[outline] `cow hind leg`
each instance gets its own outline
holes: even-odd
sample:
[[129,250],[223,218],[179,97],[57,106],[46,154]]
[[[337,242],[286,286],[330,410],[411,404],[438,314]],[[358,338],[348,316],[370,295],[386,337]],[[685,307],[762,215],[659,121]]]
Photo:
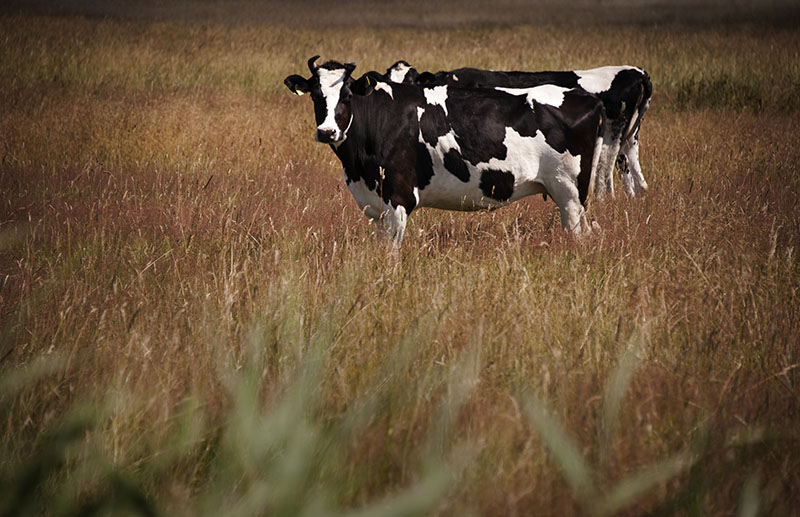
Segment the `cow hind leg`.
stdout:
[[573,183],[560,179],[547,182],[545,186],[550,196],[557,205],[559,209],[562,227],[563,228],[579,235],[584,231],[592,230],[587,221],[584,208],[580,201],[577,186]]
[[632,177],[627,158],[624,153],[619,153],[616,162],[620,175],[623,188],[629,196],[635,196],[634,186]]
[[620,119],[609,121],[603,134],[603,138],[599,161],[596,169],[595,194],[599,199],[607,194],[614,198],[614,186],[613,171],[616,158],[620,151],[622,130],[624,121]]
[[641,166],[639,160],[639,146],[638,131],[625,142],[620,151],[624,154],[628,165],[631,186],[628,190],[631,195],[641,194],[647,191],[648,185],[642,173]]

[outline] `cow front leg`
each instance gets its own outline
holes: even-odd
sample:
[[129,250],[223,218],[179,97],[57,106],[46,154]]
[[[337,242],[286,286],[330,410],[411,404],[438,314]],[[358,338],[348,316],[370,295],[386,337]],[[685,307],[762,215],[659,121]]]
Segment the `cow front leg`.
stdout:
[[392,207],[391,203],[386,205],[379,217],[373,219],[377,234],[382,236],[388,240],[394,251],[398,251],[402,242],[408,217],[408,214],[404,206]]
[[394,248],[398,248],[402,241],[409,212],[414,208],[415,204],[410,204],[408,209],[401,203],[394,203],[383,199],[377,187],[368,185],[364,180],[352,181],[345,176],[346,184],[361,211],[375,226],[376,234],[389,240]]
[[376,196],[373,203],[359,204],[362,212],[374,225],[376,235],[380,238],[385,240],[391,245],[393,250],[398,250],[402,242],[408,217],[407,210],[401,205],[394,208],[391,203],[385,203]]

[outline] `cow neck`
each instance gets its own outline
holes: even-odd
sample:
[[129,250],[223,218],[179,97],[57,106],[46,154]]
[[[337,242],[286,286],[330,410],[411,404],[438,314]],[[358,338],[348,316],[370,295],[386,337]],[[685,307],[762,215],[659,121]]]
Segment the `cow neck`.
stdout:
[[337,145],[335,144],[329,144],[331,148],[342,163],[346,170],[353,162],[354,155],[352,143],[351,138],[347,137],[344,141]]
[[357,157],[356,149],[359,144],[358,140],[359,124],[357,115],[362,99],[360,96],[354,96],[351,102],[351,107],[350,120],[347,127],[344,131],[346,137],[344,141],[338,144],[330,144],[331,148],[340,160],[346,171],[352,171],[356,165]]
[[347,133],[347,137],[339,146],[330,145],[332,149],[342,163],[346,177],[354,182],[364,178],[369,182],[373,180],[371,171],[378,156],[369,156],[376,151],[373,146],[368,145],[368,141],[374,140],[374,134],[383,134],[384,128],[381,120],[389,120],[385,112],[386,104],[376,101],[378,98],[374,92],[371,96],[353,96],[351,103],[351,119]]
[[[343,166],[346,174],[350,177],[355,164],[355,149],[353,139],[350,133],[355,117],[351,112],[351,120],[347,131],[345,140],[338,144],[330,144],[330,147],[339,159]],[[350,178],[354,180],[358,178]]]

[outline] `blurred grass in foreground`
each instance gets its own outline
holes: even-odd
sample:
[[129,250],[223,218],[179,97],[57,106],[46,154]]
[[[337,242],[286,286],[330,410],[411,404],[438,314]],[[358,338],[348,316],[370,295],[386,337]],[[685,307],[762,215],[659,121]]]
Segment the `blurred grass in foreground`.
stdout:
[[[245,364],[240,370],[220,368],[218,374],[230,401],[218,424],[211,424],[200,400],[191,396],[181,401],[169,423],[170,434],[131,469],[118,468],[104,451],[101,436],[114,418],[127,418],[134,393],[122,393],[97,401],[77,403],[43,434],[38,451],[16,463],[4,464],[0,514],[30,514],[34,513],[77,514],[132,512],[137,514],[234,515],[329,515],[345,512],[341,499],[371,473],[350,462],[358,438],[375,418],[383,418],[383,407],[399,387],[395,385],[414,358],[411,340],[424,339],[424,334],[402,341],[346,411],[335,419],[323,416],[324,371],[330,367],[329,346],[336,332],[325,321],[306,339],[297,324],[299,314],[292,311],[301,300],[291,301],[280,322],[282,343],[291,356],[285,385],[274,387],[265,382],[267,346],[276,338],[264,326],[256,325],[249,331]],[[411,484],[354,511],[359,515],[403,515],[429,513],[452,488],[467,463],[470,447],[451,438],[452,421],[476,382],[477,367],[475,352],[466,352],[445,379],[429,379],[424,382],[442,386],[443,394],[431,422],[431,429],[417,463],[418,476]],[[209,481],[196,487],[189,500],[173,501],[171,496],[157,502],[148,498],[144,486],[166,481],[188,462],[205,471]],[[0,410],[7,415],[19,390],[65,367],[60,360],[41,360],[3,380]],[[267,406],[263,400],[265,390],[276,390]]]

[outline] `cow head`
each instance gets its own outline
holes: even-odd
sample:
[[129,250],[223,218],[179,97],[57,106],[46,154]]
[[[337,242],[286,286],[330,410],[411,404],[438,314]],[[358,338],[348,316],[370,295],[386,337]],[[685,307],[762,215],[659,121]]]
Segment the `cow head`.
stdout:
[[320,56],[313,56],[307,63],[312,76],[306,79],[298,75],[290,75],[284,80],[284,84],[294,93],[300,95],[309,92],[314,103],[315,114],[317,126],[315,139],[321,143],[340,144],[345,140],[353,118],[351,103],[355,81],[350,77],[355,67],[355,63],[348,63],[342,64],[335,61],[329,61],[319,66],[314,63]]
[[412,84],[416,81],[418,74],[417,70],[404,60],[400,60],[388,68],[385,75],[386,79],[392,82],[399,83],[407,83]]

